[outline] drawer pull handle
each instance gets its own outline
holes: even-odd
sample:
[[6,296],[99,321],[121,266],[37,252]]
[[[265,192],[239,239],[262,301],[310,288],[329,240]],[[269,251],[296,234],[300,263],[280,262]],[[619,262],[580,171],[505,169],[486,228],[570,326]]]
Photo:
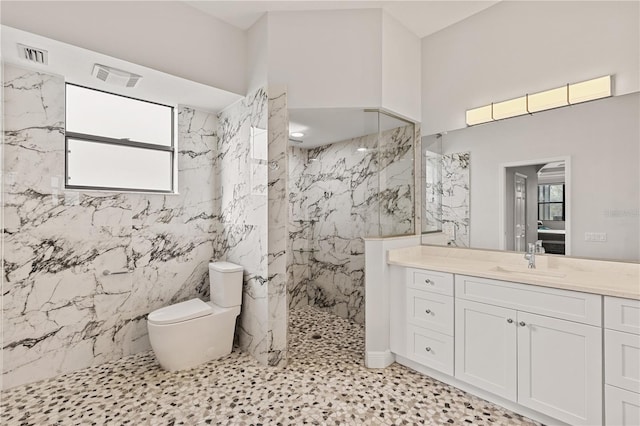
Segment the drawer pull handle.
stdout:
[[523,327],[527,325],[526,324],[524,321],[520,321],[519,324],[519,325]]
[[426,347],[425,349],[428,353],[429,351],[430,353],[431,349],[430,347]]
[[513,323],[513,319],[509,318],[508,317],[507,321],[509,324]]
[[427,314],[431,314],[431,310],[430,309],[426,309],[425,312]]
[[425,279],[425,283],[431,285],[435,285],[435,283],[429,279]]

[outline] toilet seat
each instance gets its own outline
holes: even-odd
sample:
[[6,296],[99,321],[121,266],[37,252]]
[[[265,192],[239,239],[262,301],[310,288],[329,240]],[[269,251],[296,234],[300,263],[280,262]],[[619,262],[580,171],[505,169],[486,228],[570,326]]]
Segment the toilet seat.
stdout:
[[147,318],[150,323],[160,325],[172,324],[213,314],[216,311],[213,306],[197,298],[189,300],[158,309],[150,313]]

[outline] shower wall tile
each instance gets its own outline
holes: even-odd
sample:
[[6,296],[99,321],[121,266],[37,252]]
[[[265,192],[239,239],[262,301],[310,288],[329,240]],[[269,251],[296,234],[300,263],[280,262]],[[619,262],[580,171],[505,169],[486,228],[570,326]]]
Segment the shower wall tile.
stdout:
[[214,257],[237,263],[244,267],[243,306],[239,321],[238,332],[240,346],[264,365],[283,366],[287,361],[287,282],[290,271],[287,261],[288,224],[287,161],[288,125],[286,93],[282,87],[258,90],[219,114],[221,129],[217,155],[214,161],[215,170],[214,215],[218,220],[214,246]]
[[240,347],[252,355],[263,364],[267,364],[269,345],[267,336],[268,324],[268,257],[267,212],[268,200],[266,186],[251,179],[261,174],[255,171],[266,166],[267,138],[262,137],[267,128],[268,120],[268,97],[265,89],[259,89],[219,114],[220,132],[217,155],[214,161],[215,176],[214,211],[220,222],[214,243],[215,258],[226,260],[244,266],[243,305],[238,324],[238,335]]
[[470,197],[470,152],[448,154],[442,156],[442,228],[445,233],[453,233],[454,244],[459,247],[469,247],[470,242],[469,227],[470,207],[469,203]]
[[290,266],[287,262],[288,228],[288,193],[287,189],[288,171],[288,141],[289,137],[288,122],[287,97],[285,87],[271,86],[269,90],[268,109],[268,262],[269,343],[267,365],[282,367],[287,365],[287,339],[288,317],[287,282]]
[[[7,388],[108,361],[150,349],[146,328],[146,316],[150,311],[170,303],[208,295],[208,263],[213,255],[213,240],[216,222],[213,216],[214,191],[213,184],[217,121],[214,115],[182,107],[178,111],[178,195],[142,194],[120,194],[105,192],[64,191],[64,82],[62,78],[4,64],[4,168],[3,207],[5,216],[4,291],[2,310],[4,332],[3,347],[3,386]],[[118,271],[129,269],[131,274],[104,276],[103,270]]]
[[308,305],[307,287],[309,282],[310,266],[309,260],[311,255],[308,251],[311,247],[310,245],[313,229],[309,218],[305,191],[300,189],[307,186],[302,183],[302,179],[308,177],[305,173],[308,157],[308,150],[290,146],[288,153],[289,183],[289,233],[287,259],[287,263],[289,267],[288,290],[289,309],[296,309]]
[[[292,215],[290,223],[291,254],[289,258],[293,269],[290,276],[293,283],[289,289],[290,306],[298,306],[306,303],[360,323],[364,323],[364,237],[383,235],[414,234],[414,179],[413,170],[414,142],[413,125],[384,132],[380,139],[381,151],[377,150],[378,134],[369,135],[305,151],[298,148],[290,148],[290,200]],[[313,253],[298,253],[298,249],[313,249]],[[306,299],[300,296],[306,286]],[[379,191],[379,178],[382,183]]]

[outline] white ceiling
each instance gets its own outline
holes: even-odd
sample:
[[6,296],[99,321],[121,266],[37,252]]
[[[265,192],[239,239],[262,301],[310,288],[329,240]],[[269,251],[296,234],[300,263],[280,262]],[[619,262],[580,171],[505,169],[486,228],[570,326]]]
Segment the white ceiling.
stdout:
[[236,1],[184,1],[188,4],[208,14],[244,30],[249,29],[265,12],[353,9],[382,9],[398,20],[408,29],[420,38],[425,37],[481,11],[500,1],[460,1],[456,0],[434,1],[430,0],[422,1],[370,1],[366,0],[346,1],[308,1],[304,0],[276,1]]
[[[289,133],[300,132],[304,133],[303,137],[290,138],[290,145],[305,148],[311,148],[373,134],[407,125],[407,122],[385,114],[380,114],[376,111],[352,108],[309,108],[305,109],[289,109]],[[291,139],[302,140],[302,143],[291,142]]]

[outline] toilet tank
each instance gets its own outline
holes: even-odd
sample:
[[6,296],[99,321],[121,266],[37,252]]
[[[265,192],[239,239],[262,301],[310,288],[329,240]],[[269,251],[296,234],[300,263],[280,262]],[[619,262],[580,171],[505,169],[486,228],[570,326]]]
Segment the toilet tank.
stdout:
[[241,305],[242,298],[243,276],[243,267],[229,262],[214,262],[209,264],[210,292],[212,302],[221,307],[232,307]]

